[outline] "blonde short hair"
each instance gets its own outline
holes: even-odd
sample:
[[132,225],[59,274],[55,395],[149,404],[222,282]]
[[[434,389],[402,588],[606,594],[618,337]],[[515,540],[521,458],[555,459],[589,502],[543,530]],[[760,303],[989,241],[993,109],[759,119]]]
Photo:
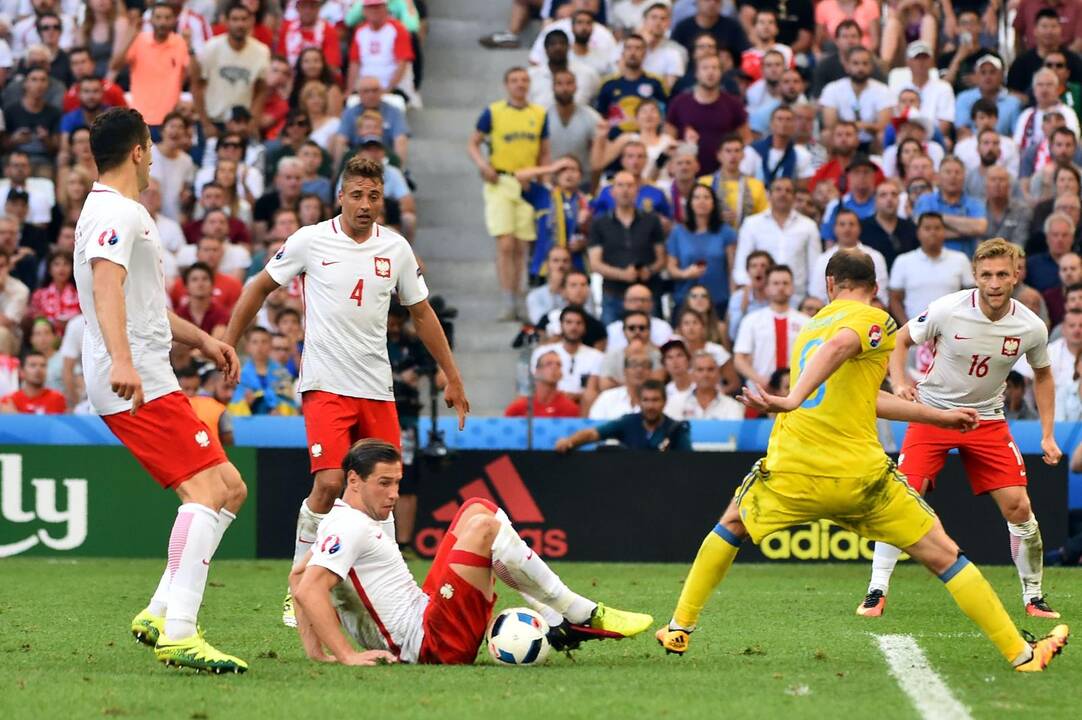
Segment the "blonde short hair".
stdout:
[[1021,248],[1003,238],[991,238],[980,243],[974,253],[973,258],[973,263],[974,267],[982,260],[990,259],[1000,257],[1008,257],[1012,262],[1016,263],[1024,257]]

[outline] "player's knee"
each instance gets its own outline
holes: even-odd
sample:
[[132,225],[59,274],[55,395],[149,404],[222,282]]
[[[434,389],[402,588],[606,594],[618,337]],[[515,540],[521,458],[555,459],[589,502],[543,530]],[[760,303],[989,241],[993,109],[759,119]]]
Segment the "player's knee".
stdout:
[[1001,511],[1004,518],[1008,522],[1018,524],[1028,521],[1032,515],[1032,509],[1028,496],[1023,494],[1009,498],[1001,504]]
[[493,515],[483,512],[479,512],[466,520],[464,524],[464,528],[459,537],[468,538],[474,538],[485,545],[490,545],[499,533],[501,525],[500,521]]

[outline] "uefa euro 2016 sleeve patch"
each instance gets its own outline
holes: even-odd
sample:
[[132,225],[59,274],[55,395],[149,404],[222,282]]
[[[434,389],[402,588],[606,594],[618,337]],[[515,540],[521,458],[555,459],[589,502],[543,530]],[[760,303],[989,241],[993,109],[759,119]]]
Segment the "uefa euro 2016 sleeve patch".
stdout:
[[879,324],[873,324],[869,327],[868,332],[869,346],[872,348],[877,348],[882,340],[882,330]]

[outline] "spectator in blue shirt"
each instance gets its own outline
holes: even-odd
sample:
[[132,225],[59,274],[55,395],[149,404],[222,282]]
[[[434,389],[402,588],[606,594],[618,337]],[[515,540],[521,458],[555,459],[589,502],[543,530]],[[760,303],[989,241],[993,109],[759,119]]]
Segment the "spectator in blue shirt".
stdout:
[[360,136],[356,120],[367,110],[374,110],[380,114],[383,125],[383,142],[388,148],[392,148],[405,168],[407,158],[408,138],[410,131],[404,111],[392,104],[382,100],[382,90],[379,80],[373,77],[361,77],[358,82],[359,103],[344,110],[341,117],[339,128],[332,145],[335,162],[335,168],[339,166],[347,151],[359,144]]
[[1000,58],[992,54],[986,54],[977,59],[975,66],[976,86],[959,93],[956,98],[955,124],[960,140],[973,131],[972,107],[978,100],[983,99],[994,102],[998,110],[996,131],[1001,135],[1012,137],[1023,104],[1003,86],[1003,64]]
[[716,197],[710,187],[696,184],[686,201],[685,214],[686,224],[675,224],[667,240],[668,274],[675,280],[674,301],[677,306],[682,305],[692,285],[700,284],[706,287],[717,305],[724,307],[728,305],[729,287],[729,258],[734,254],[737,236],[733,229],[722,222]]
[[[647,161],[647,149],[641,141],[631,141],[624,146],[620,155],[620,169],[631,173],[635,178],[638,185],[635,204],[637,209],[644,212],[653,212],[668,220],[673,214],[668,199],[663,191],[645,181],[644,173]],[[611,185],[603,188],[591,204],[591,210],[596,215],[609,213],[615,209]]]
[[95,75],[81,79],[79,86],[79,107],[67,113],[61,118],[60,129],[62,136],[68,136],[77,129],[90,126],[99,113],[106,109],[103,103],[103,80]]
[[966,171],[963,163],[955,156],[948,156],[941,162],[939,170],[939,187],[934,191],[923,195],[914,203],[913,218],[915,222],[919,222],[920,215],[926,212],[936,212],[942,215],[947,230],[945,247],[963,252],[968,256],[972,256],[978,238],[982,238],[987,231],[988,225],[984,203],[973,197],[965,195],[963,191]]
[[246,344],[248,357],[241,369],[239,382],[233,396],[233,403],[244,401],[253,415],[279,414],[295,414],[290,398],[283,398],[277,393],[282,384],[282,380],[291,376],[287,370],[271,358],[271,333],[263,327],[258,326],[249,331]]
[[1053,212],[1044,222],[1043,228],[1047,242],[1048,251],[1029,256],[1026,265],[1026,283],[1041,292],[1060,285],[1059,268],[1058,263],[1063,256],[1070,252],[1073,244],[1076,227],[1072,218],[1063,212]]
[[839,199],[834,201],[827,207],[821,227],[821,236],[824,241],[834,241],[834,223],[838,210],[844,208],[852,210],[862,221],[875,214],[875,201],[876,175],[879,169],[866,155],[857,154],[846,168],[846,180],[848,191]]
[[640,391],[640,411],[628,414],[595,427],[585,428],[568,437],[557,440],[555,450],[562,454],[586,444],[595,443],[601,440],[617,440],[623,447],[636,450],[677,451],[692,451],[689,426],[687,422],[673,420],[662,413],[666,400],[666,390],[663,382],[656,379],[649,379],[644,382]]

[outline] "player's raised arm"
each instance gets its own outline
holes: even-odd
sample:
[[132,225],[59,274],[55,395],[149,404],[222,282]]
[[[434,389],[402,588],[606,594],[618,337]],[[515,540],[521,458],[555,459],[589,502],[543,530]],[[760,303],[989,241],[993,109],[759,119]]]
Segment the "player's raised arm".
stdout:
[[125,400],[132,400],[132,414],[143,404],[142,381],[133,364],[129,340],[126,329],[127,317],[124,292],[124,283],[128,272],[125,267],[115,262],[99,258],[92,261],[93,291],[95,310],[102,337],[112,362],[109,376],[109,380],[112,391]]
[[790,412],[796,409],[847,360],[856,356],[862,351],[862,343],[855,330],[845,327],[815,351],[801,373],[796,385],[792,387],[787,396],[776,396],[763,393],[754,388],[746,387],[739,399],[744,403],[762,412]]
[[235,348],[237,343],[259,311],[269,294],[278,288],[279,284],[272,278],[265,268],[261,271],[246,284],[235,306],[223,339],[225,343]]
[[407,306],[411,316],[417,335],[448,379],[444,393],[447,407],[452,407],[457,411],[459,431],[463,429],[470,408],[461,377],[445,334],[438,318],[427,300],[421,301]]

